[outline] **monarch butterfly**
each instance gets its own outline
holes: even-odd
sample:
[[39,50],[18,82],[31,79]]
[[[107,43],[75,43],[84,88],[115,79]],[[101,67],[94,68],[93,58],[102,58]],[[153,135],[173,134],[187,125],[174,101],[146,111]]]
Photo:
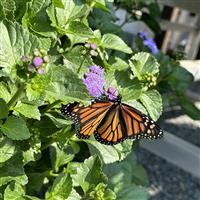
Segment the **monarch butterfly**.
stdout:
[[89,138],[93,133],[95,138],[95,139],[103,144],[111,145],[116,144],[128,138],[135,139],[143,138],[156,139],[160,138],[163,134],[162,129],[149,117],[142,113],[136,109],[128,105],[121,102],[121,97],[119,96],[113,101],[105,99],[96,99],[92,102],[90,106],[85,107],[76,102],[71,104],[65,105],[62,106],[61,113],[71,118],[75,124],[76,128],[76,135],[80,138],[85,139]]

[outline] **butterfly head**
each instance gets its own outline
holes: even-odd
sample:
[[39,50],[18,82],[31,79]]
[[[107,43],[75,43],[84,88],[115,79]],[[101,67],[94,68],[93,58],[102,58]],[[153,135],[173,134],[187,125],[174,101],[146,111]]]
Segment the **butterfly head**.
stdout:
[[120,93],[115,99],[109,101],[115,102],[113,103],[117,104],[121,104],[122,95],[121,97]]

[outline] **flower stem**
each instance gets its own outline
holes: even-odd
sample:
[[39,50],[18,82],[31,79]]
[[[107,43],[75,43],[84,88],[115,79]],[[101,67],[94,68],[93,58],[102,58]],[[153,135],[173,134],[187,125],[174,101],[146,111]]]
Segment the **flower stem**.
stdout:
[[86,59],[85,57],[84,57],[78,69],[77,70],[78,75],[80,71],[84,62]]
[[26,86],[24,83],[18,88],[18,89],[14,95],[7,104],[8,108],[9,108],[15,104],[18,99],[19,99],[23,92]]

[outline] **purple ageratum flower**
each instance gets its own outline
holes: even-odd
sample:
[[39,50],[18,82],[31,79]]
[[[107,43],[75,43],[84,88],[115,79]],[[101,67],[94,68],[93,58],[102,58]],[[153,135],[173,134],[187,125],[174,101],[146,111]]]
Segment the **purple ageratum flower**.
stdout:
[[90,72],[97,74],[100,76],[104,77],[104,69],[103,69],[99,66],[94,65],[94,66],[89,67]]
[[109,100],[113,100],[117,99],[117,91],[111,86],[110,86],[107,91],[108,98]]
[[33,60],[33,64],[37,67],[41,66],[43,62],[42,58],[40,57],[35,57]]
[[149,48],[151,50],[152,54],[156,55],[158,53],[158,49],[156,44],[154,40],[150,37],[149,38],[146,32],[139,32],[138,34],[141,39],[143,39],[143,44]]
[[89,69],[89,73],[85,74],[85,79],[84,77],[83,82],[86,86],[89,92],[89,94],[95,97],[99,97],[103,94],[105,93],[104,86],[105,88],[106,82],[104,76],[104,70],[98,66],[91,66]]

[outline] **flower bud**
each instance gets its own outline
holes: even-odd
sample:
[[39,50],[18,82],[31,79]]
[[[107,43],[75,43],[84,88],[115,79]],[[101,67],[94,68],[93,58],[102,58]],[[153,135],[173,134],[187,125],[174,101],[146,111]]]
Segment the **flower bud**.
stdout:
[[36,72],[35,71],[35,67],[32,65],[28,65],[28,71],[32,73]]
[[44,62],[48,63],[50,60],[48,55],[45,55],[43,58]]
[[38,72],[40,75],[44,75],[45,73],[45,69],[44,68],[40,68],[39,67]]
[[28,63],[29,61],[29,57],[25,55],[21,57],[21,59],[24,63]]

